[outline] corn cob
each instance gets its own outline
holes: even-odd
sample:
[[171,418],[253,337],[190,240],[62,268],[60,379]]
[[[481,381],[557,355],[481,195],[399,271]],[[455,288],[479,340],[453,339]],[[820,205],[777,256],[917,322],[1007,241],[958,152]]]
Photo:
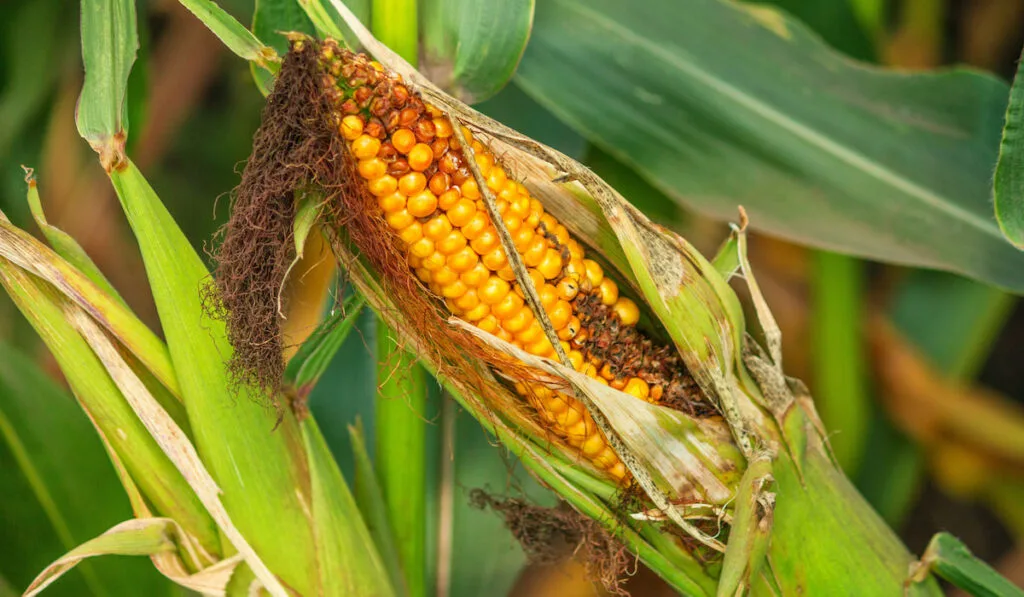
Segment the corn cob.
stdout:
[[[386,72],[380,65],[327,41],[320,48],[321,83],[336,109],[332,116],[359,173],[417,278],[457,316],[537,356],[551,358],[556,354],[519,286],[449,120],[436,108],[427,104],[405,86],[399,76]],[[521,183],[512,179],[494,155],[464,127],[462,131],[489,189],[494,193],[501,218],[523,260],[549,318],[574,368],[597,380],[645,401],[687,405],[694,385],[673,349],[656,345],[635,328],[641,313],[635,301],[620,295],[618,286],[570,234]],[[531,404],[547,427],[611,477],[623,480],[628,472],[579,400],[537,384],[517,383],[516,390]]]

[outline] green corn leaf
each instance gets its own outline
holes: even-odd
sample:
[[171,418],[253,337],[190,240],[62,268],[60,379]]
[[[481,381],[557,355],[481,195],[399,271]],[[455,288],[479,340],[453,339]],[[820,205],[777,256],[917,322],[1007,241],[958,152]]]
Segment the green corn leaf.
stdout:
[[191,12],[234,53],[244,59],[269,70],[276,70],[276,65],[279,61],[279,57],[272,47],[267,46],[251,32],[240,23],[211,0],[180,0],[181,4]]
[[489,2],[485,0],[429,0],[421,4],[423,15],[423,69],[432,74],[433,81],[453,95],[468,103],[480,102],[494,95],[509,82],[525,49],[533,23],[534,0],[513,0],[502,2]]
[[26,180],[28,188],[28,204],[33,217],[52,248],[72,266],[84,274],[103,292],[120,302],[122,306],[127,307],[123,300],[92,260],[74,238],[58,228],[49,224],[44,214],[36,181],[31,170],[26,168]]
[[380,321],[377,326],[378,394],[376,402],[376,467],[390,522],[395,534],[397,548],[410,596],[415,597],[426,595],[426,468],[426,434],[425,423],[427,399],[426,375],[416,358],[405,350],[400,336]]
[[932,572],[975,597],[1024,597],[1024,591],[1002,576],[987,564],[973,555],[963,543],[951,534],[943,532],[935,535],[929,544],[918,568],[913,575],[915,581],[920,581],[928,572]]
[[[4,495],[5,528],[0,533],[0,573],[22,588],[59,553],[69,550],[133,514],[117,477],[92,425],[73,398],[50,379],[27,357],[0,342],[0,453],[10,453],[11,462],[0,467],[0,494]],[[59,595],[167,594],[167,584],[147,561],[124,562],[96,561],[81,565],[77,572],[47,594]]]
[[354,499],[315,422],[310,418],[302,423],[302,433],[309,459],[312,484],[311,502],[315,521],[314,531],[318,541],[317,555],[321,586],[340,595],[351,595],[355,597],[387,597],[396,594],[391,583],[390,569],[385,564],[374,542],[374,535],[368,528]]
[[1020,249],[1024,249],[1024,51],[1018,61],[1018,70],[1013,83],[1006,112],[994,181],[994,197],[995,213],[1001,229],[1006,238]]
[[388,521],[384,498],[371,460],[367,451],[361,421],[357,420],[357,424],[348,426],[349,436],[354,458],[354,474],[353,478],[355,501],[377,549],[384,559],[392,586],[396,588],[396,593],[403,595],[407,594],[393,531]]
[[285,373],[285,383],[294,389],[299,396],[307,396],[315,386],[354,327],[365,303],[361,295],[353,294],[325,320],[317,328],[288,363]]
[[[932,74],[902,74],[859,65],[831,50],[799,23],[776,11],[723,0],[659,1],[636,5],[613,1],[555,0],[539,5],[533,32],[515,80],[526,92],[604,150],[631,167],[675,200],[722,220],[732,217],[738,204],[746,208],[755,227],[800,243],[879,260],[950,270],[1010,289],[1024,290],[1024,257],[1003,239],[989,207],[990,177],[1008,88],[996,78],[964,70]],[[743,31],[744,42],[735,44],[736,31]]]
[[288,49],[288,40],[280,33],[294,31],[313,35],[316,31],[313,24],[302,8],[297,0],[256,0],[253,16],[252,29],[253,34],[259,39],[264,40],[280,54],[286,53]]
[[83,0],[81,7],[81,33],[83,58],[86,74],[76,116],[78,131],[100,155],[101,164],[109,170],[124,160],[124,145],[127,133],[125,98],[129,74],[135,60],[138,43],[136,25],[135,4],[133,0]]
[[863,458],[872,410],[871,398],[866,384],[868,377],[867,350],[864,344],[864,289],[863,262],[851,257],[823,251],[815,251],[813,257],[813,273],[811,277],[813,304],[811,324],[813,373],[812,385],[816,407],[827,430],[831,433],[830,442],[837,460],[849,476],[855,476]]
[[110,177],[139,245],[199,453],[223,492],[222,500],[234,523],[271,570],[291,586],[303,592],[312,592],[317,583],[315,546],[302,500],[309,490],[298,427],[291,411],[284,411],[282,421],[266,404],[267,398],[246,387],[233,387],[225,365],[232,352],[223,323],[205,317],[199,291],[210,280],[208,271],[162,203],[136,167],[129,161],[125,170],[112,172]]
[[5,260],[0,260],[0,277],[2,284],[53,354],[77,399],[112,446],[131,477],[158,514],[175,519],[211,553],[219,553],[219,542],[212,520],[184,479],[149,434],[86,342],[65,319],[66,310],[75,308],[52,287],[32,277]]

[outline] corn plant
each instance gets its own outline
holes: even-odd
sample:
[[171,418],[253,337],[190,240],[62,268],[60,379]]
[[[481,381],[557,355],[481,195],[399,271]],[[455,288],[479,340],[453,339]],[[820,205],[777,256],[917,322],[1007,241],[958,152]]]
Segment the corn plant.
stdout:
[[[280,52],[208,0],[182,1],[236,55],[250,62],[267,104],[210,272],[126,150],[125,97],[138,39],[134,2],[110,0],[82,4],[82,43],[86,76],[77,112],[78,133],[95,149],[138,243],[159,316],[162,338],[141,323],[74,239],[46,222],[33,172],[26,171],[27,199],[45,243],[3,219],[0,223],[0,282],[55,357],[79,406],[87,413],[131,505],[132,518],[75,547],[40,573],[24,594],[36,595],[81,561],[110,554],[148,556],[159,573],[180,587],[210,595],[425,595],[433,592],[426,573],[422,468],[400,461],[423,441],[427,374],[577,514],[561,517],[603,543],[608,585],[614,589],[626,551],[684,595],[939,595],[936,574],[981,596],[1021,594],[948,534],[938,535],[920,559],[913,555],[847,479],[808,389],[782,369],[782,336],[747,258],[748,211],[734,205],[736,222],[716,254],[706,258],[679,234],[654,223],[606,181],[568,156],[475,111],[424,76],[402,56],[416,56],[415,16],[374,12],[373,33],[341,2],[284,3],[313,30],[285,32]],[[305,400],[367,304],[380,319],[381,394],[375,467],[358,426],[350,429],[356,473],[346,480]],[[940,266],[1014,284],[1018,279],[998,266],[980,271],[970,257],[913,245],[891,259]],[[300,332],[304,300],[318,313],[335,263],[353,290],[310,334]],[[464,75],[460,97],[493,92],[489,85]],[[751,12],[774,36],[789,23]],[[105,582],[91,567],[86,580],[94,590]],[[926,192],[880,177],[910,194]],[[619,134],[595,121],[598,136]],[[587,10],[567,1],[556,10]]]

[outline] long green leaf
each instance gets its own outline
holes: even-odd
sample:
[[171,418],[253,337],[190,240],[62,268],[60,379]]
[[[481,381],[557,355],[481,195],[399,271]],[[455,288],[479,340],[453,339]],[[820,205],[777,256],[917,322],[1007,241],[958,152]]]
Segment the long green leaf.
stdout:
[[5,260],[0,260],[0,281],[55,357],[74,394],[96,425],[108,439],[130,475],[157,513],[173,518],[197,538],[207,551],[214,554],[219,552],[219,543],[212,520],[184,479],[161,450],[129,406],[99,360],[76,330],[65,319],[65,310],[71,304],[52,287],[30,276]]
[[[722,0],[698,0],[625,3],[612,0],[552,0],[539,5],[533,33],[515,80],[532,96],[602,148],[635,169],[674,199],[721,219],[732,217],[738,203],[746,207],[754,227],[806,244],[881,260],[951,270],[1016,290],[1024,290],[1024,257],[1002,238],[988,204],[990,175],[1006,99],[1006,86],[994,78],[965,71],[913,75],[887,72],[853,63],[831,50],[800,24],[775,11]],[[734,42],[739,31],[744,43]]]
[[181,4],[190,11],[233,52],[240,57],[263,67],[270,68],[278,59],[277,55],[273,48],[267,46],[245,27],[211,0],[180,0]]
[[535,0],[511,0],[500,2],[484,0],[428,0],[422,3],[423,21],[423,70],[432,74],[434,82],[468,104],[485,100],[497,93],[511,78],[527,44],[532,26]]
[[81,33],[83,58],[86,74],[76,116],[78,131],[100,155],[101,162],[108,170],[120,162],[124,156],[124,144],[127,134],[125,99],[128,79],[138,46],[134,0],[83,0],[81,6]]
[[1018,63],[1018,69],[1011,89],[1005,119],[994,181],[994,196],[995,214],[1004,235],[1019,248],[1024,249],[1024,51]]
[[234,523],[274,573],[301,593],[312,593],[318,582],[315,549],[304,501],[309,491],[301,440],[294,416],[287,410],[279,424],[274,410],[266,406],[266,398],[245,387],[232,386],[225,364],[232,352],[223,323],[205,317],[200,297],[201,287],[209,281],[209,272],[138,169],[129,161],[125,170],[111,172],[111,179],[139,245],[199,452],[223,492],[222,500]]
[[[6,522],[0,534],[0,573],[23,587],[59,553],[69,550],[132,515],[123,490],[92,425],[73,398],[55,384],[29,358],[0,343],[0,452],[8,451],[14,460],[0,467],[0,495],[4,495],[3,508]],[[147,561],[116,562],[98,561],[79,566],[80,578],[63,582],[53,594],[77,594],[114,595],[141,592],[148,594],[164,593],[167,585]],[[29,492],[21,493],[18,486],[22,478]]]

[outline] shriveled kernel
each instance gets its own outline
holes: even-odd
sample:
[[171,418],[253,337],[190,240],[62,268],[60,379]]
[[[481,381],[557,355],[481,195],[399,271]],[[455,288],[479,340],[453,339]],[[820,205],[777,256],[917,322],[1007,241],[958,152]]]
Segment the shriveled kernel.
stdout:
[[358,171],[361,177],[371,181],[379,178],[387,174],[387,164],[381,159],[377,157],[360,160],[358,166]]
[[579,318],[575,316],[573,316],[565,327],[557,331],[559,339],[565,341],[573,340],[581,329],[581,322]]
[[579,288],[578,284],[573,280],[567,277],[559,281],[557,286],[559,297],[564,300],[571,301],[577,296]]
[[397,180],[393,177],[389,175],[385,175],[369,182],[368,187],[370,191],[374,196],[379,197],[391,194],[397,190],[398,186]]
[[440,196],[441,195],[449,190],[451,186],[451,176],[442,172],[437,172],[430,178],[429,185],[429,189],[435,194]]
[[628,326],[634,325],[639,321],[640,313],[639,309],[635,302],[628,298],[624,297],[620,297],[614,304],[613,309],[622,324]]
[[651,400],[655,401],[655,402],[660,400],[663,394],[663,387],[659,385],[657,386],[653,386],[650,391],[650,396]]
[[351,147],[352,152],[357,160],[368,159],[376,156],[381,146],[381,140],[366,134],[362,134],[352,142]]
[[417,143],[410,151],[408,155],[408,161],[411,168],[417,171],[424,171],[430,166],[433,161],[433,153],[431,149],[428,145],[421,143]]
[[603,379],[610,380],[615,379],[615,375],[613,371],[610,363],[606,363],[600,368],[599,374]]
[[646,382],[639,378],[634,377],[628,380],[624,389],[624,392],[644,400],[648,398],[650,391],[650,387]]
[[427,185],[426,177],[420,172],[410,172],[399,178],[399,191],[410,197],[419,193],[425,189]]
[[392,135],[391,141],[396,150],[403,154],[408,154],[413,148],[417,142],[415,135],[410,129],[404,128],[396,130]]
[[408,210],[414,217],[425,217],[433,214],[437,207],[438,199],[433,193],[428,190],[424,190],[414,195],[409,197],[407,205]]
[[608,383],[613,388],[618,390],[622,390],[625,388],[627,381],[625,378],[615,378]]
[[490,305],[494,305],[503,301],[512,289],[509,283],[497,277],[491,276],[479,288],[478,294],[482,302]]
[[615,304],[618,299],[618,288],[616,283],[609,278],[605,278],[598,287],[598,289],[602,303],[607,306],[611,306]]
[[354,115],[347,115],[341,120],[340,131],[344,139],[348,141],[352,141],[356,139],[362,134],[364,127],[363,119],[358,116]]
[[425,223],[423,229],[424,235],[432,240],[438,241],[446,237],[452,230],[452,225],[445,214],[438,214]]

